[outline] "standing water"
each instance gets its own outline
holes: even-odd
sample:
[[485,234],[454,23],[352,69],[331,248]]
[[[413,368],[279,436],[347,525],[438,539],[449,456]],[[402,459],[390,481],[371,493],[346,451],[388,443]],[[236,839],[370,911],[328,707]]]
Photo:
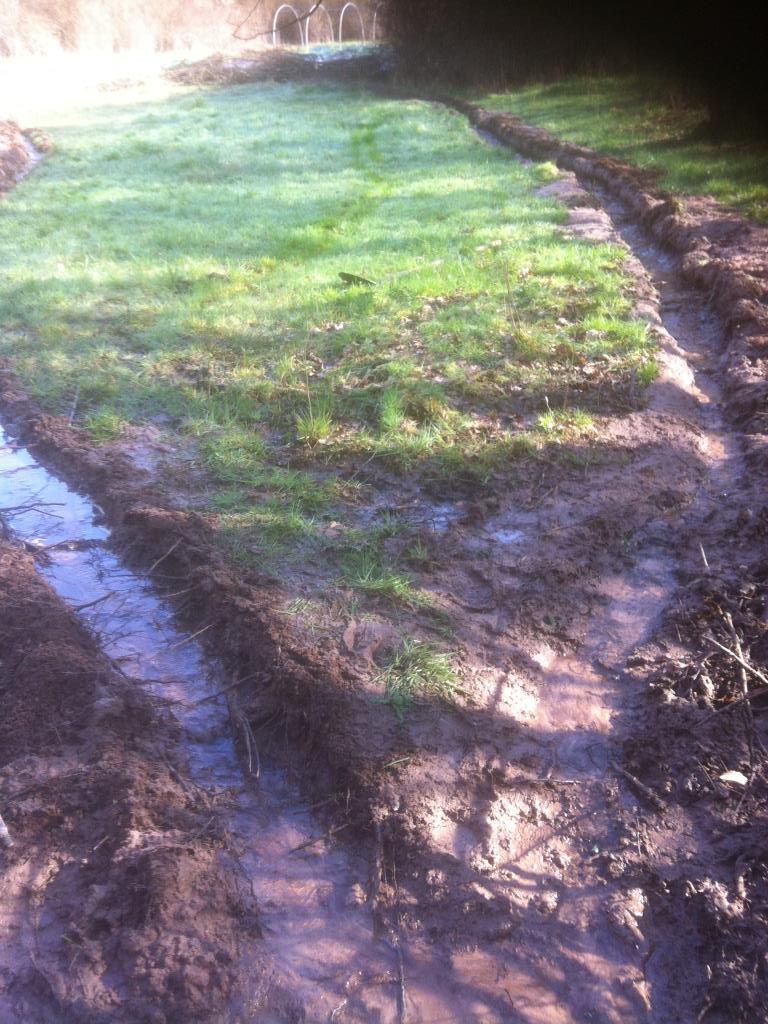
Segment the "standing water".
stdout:
[[[101,524],[98,509],[36,463],[29,451],[12,443],[0,428],[0,513],[18,538],[40,551],[40,573],[98,638],[105,652],[126,675],[169,702],[182,728],[191,776],[200,787],[231,790],[235,802],[228,824],[256,896],[268,947],[278,962],[281,983],[303,1003],[308,1013],[327,1014],[343,999],[343,985],[353,971],[369,964],[379,974],[393,967],[393,951],[374,944],[368,912],[347,905],[358,877],[345,854],[321,841],[297,853],[290,852],[323,832],[302,802],[295,784],[285,775],[269,768],[261,772],[258,789],[245,781],[234,747],[225,696],[215,696],[225,682],[198,642],[179,631],[171,608],[157,595],[149,580],[126,568],[109,546],[109,530]],[[397,1019],[396,1008],[387,1016],[384,1006],[382,1019]],[[384,1000],[396,1007],[394,991]]]
[[[253,952],[253,963],[267,953],[274,963],[274,981],[302,1007],[308,1021],[455,1022],[471,1019],[478,996],[476,984],[472,997],[446,961],[428,947],[404,946],[400,953],[386,940],[374,937],[372,917],[363,897],[367,883],[367,866],[324,838],[324,829],[301,798],[297,781],[274,767],[260,766],[258,784],[246,778],[236,754],[221,670],[206,656],[199,640],[180,631],[170,605],[160,597],[148,578],[127,568],[110,546],[110,534],[97,507],[38,464],[28,449],[14,442],[0,426],[0,517],[29,548],[37,549],[39,572],[96,637],[117,668],[156,697],[166,700],[181,726],[191,779],[212,793],[230,793],[226,824],[257,900],[264,940]],[[239,1006],[232,1009],[232,1024],[272,1024],[273,1019],[245,994]],[[242,975],[247,978],[252,963],[246,955]],[[403,1005],[404,978],[408,975],[407,1007]]]

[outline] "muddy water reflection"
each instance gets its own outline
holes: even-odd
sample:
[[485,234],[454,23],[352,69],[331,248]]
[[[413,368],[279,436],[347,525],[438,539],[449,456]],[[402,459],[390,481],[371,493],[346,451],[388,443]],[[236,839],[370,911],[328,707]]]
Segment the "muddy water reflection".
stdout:
[[621,665],[635,646],[649,634],[673,593],[675,582],[669,558],[648,556],[641,560],[629,576],[610,579],[604,583],[603,592],[608,604],[597,628],[592,628],[577,656],[562,656],[544,648],[536,659],[542,670],[540,687],[541,699],[533,722],[545,732],[558,737],[555,754],[560,767],[569,773],[603,778],[611,757],[617,755],[610,738],[613,716],[619,713],[624,698],[615,681],[615,667]]
[[[118,668],[156,695],[169,701],[182,729],[191,776],[198,785],[231,793],[232,809],[227,823],[259,903],[268,952],[275,958],[275,984],[289,991],[312,1020],[324,1020],[346,998],[345,984],[359,970],[379,981],[367,994],[361,977],[357,999],[374,1020],[397,1021],[394,951],[373,939],[369,913],[356,897],[366,880],[361,865],[352,864],[343,852],[322,841],[296,853],[290,852],[324,832],[299,797],[297,786],[284,774],[265,768],[258,789],[246,784],[233,745],[228,707],[224,696],[213,697],[227,682],[206,657],[199,642],[178,631],[172,611],[147,580],[125,567],[108,545],[109,534],[96,507],[39,466],[29,451],[13,444],[0,429],[0,510],[16,536],[37,550],[41,574],[99,638],[102,647]],[[255,996],[252,1005],[243,1005],[231,1019],[253,1022],[259,1014]]]
[[[207,658],[199,640],[179,631],[171,606],[162,599],[148,579],[126,567],[109,547],[109,533],[99,509],[37,464],[30,451],[13,443],[0,428],[0,513],[15,535],[37,553],[39,571],[95,635],[117,668],[153,694],[168,701],[180,726],[191,776],[197,784],[225,796],[226,820],[245,876],[258,901],[264,942],[244,953],[242,974],[246,980],[227,1024],[270,1024],[290,1020],[357,1022],[437,1022],[500,1021],[509,1019],[506,1009],[500,1009],[498,975],[489,970],[476,972],[476,955],[441,953],[427,943],[403,942],[402,962],[386,938],[375,937],[366,900],[367,864],[355,862],[344,849],[316,840],[325,830],[300,797],[298,784],[285,773],[262,764],[258,787],[246,782],[234,748],[228,705],[220,690],[231,682]],[[407,984],[407,1016],[397,1004],[402,972]],[[265,953],[272,965],[265,1005],[263,961]],[[546,1019],[559,1022],[569,1018],[548,1013]],[[248,991],[248,975],[253,976],[254,991]]]

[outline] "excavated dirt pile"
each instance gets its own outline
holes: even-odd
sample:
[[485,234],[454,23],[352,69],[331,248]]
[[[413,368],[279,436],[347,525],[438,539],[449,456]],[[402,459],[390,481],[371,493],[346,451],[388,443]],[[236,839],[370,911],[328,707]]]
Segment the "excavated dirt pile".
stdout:
[[377,52],[366,53],[341,51],[324,55],[320,52],[303,53],[280,49],[246,51],[236,57],[219,54],[198,61],[183,63],[168,69],[166,78],[183,85],[226,85],[250,82],[274,81],[278,82],[339,83],[370,82],[387,78],[390,70],[386,58]]
[[13,122],[0,122],[0,193],[7,191],[26,173],[32,162],[31,154],[22,132],[18,125]]

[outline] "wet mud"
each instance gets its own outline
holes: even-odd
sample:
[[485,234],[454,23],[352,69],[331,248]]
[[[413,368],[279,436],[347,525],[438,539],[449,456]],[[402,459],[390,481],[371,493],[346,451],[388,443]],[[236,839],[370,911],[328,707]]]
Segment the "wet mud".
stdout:
[[338,641],[312,644],[279,613],[282,594],[273,580],[229,567],[205,518],[170,506],[157,481],[125,452],[95,448],[68,422],[42,414],[7,370],[0,375],[0,412],[7,427],[0,459],[1,574],[0,680],[8,711],[0,733],[0,809],[13,845],[2,847],[4,902],[0,1003],[8,1019],[38,1021],[500,1021],[522,1024],[752,1022],[765,1017],[765,721],[754,677],[742,696],[738,662],[708,641],[709,634],[759,673],[766,657],[766,508],[733,424],[722,357],[729,330],[620,205],[588,195],[572,175],[550,187],[571,209],[571,233],[628,245],[638,311],[658,337],[660,371],[644,409],[600,414],[594,444],[531,468],[509,493],[413,499],[406,510],[432,558],[423,583],[459,624],[463,693],[454,706],[419,703],[401,724],[384,704],[370,664],[382,639],[365,621],[340,622]]

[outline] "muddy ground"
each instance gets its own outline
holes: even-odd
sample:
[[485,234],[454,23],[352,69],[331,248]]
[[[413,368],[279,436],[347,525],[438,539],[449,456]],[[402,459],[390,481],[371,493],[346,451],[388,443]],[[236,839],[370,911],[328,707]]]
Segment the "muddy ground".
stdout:
[[3,1020],[62,1022],[215,1020],[237,982],[235,968],[240,944],[259,935],[255,908],[237,879],[213,801],[183,779],[178,730],[173,718],[118,672],[71,613],[40,578],[31,555],[5,540],[0,547],[0,683],[5,711],[0,727],[2,803],[12,845],[3,850],[2,911],[3,949],[0,958]]
[[[638,309],[659,336],[662,372],[643,407],[601,415],[594,441],[581,450],[562,443],[521,471],[512,492],[452,495],[451,512],[416,527],[431,558],[423,582],[458,622],[463,693],[453,706],[418,704],[401,724],[384,703],[374,667],[389,638],[365,619],[343,621],[316,637],[281,612],[285,596],[274,580],[236,572],[226,563],[205,518],[173,506],[167,465],[143,472],[121,446],[93,447],[63,420],[46,416],[27,399],[8,368],[0,379],[2,420],[42,464],[99,503],[122,563],[150,573],[158,592],[171,595],[180,627],[199,636],[238,694],[229,707],[244,768],[254,757],[294,777],[315,812],[318,861],[342,849],[360,867],[318,911],[326,921],[309,953],[328,967],[286,971],[298,909],[286,904],[272,910],[247,886],[230,836],[227,794],[197,785],[173,705],[133,684],[39,576],[41,553],[8,533],[0,557],[0,674],[7,716],[0,732],[0,809],[14,844],[3,849],[4,1014],[23,1021],[508,1021],[513,1023],[653,1021],[659,1024],[767,1020],[768,970],[763,939],[768,915],[766,752],[768,516],[761,459],[754,459],[757,405],[744,418],[737,383],[741,320],[705,303],[680,254],[657,250],[626,205],[584,191],[572,175],[550,187],[572,210],[569,230],[595,239],[623,239],[633,252]],[[350,906],[368,920],[372,946],[339,954]],[[365,482],[399,503],[392,481],[368,467]]]

